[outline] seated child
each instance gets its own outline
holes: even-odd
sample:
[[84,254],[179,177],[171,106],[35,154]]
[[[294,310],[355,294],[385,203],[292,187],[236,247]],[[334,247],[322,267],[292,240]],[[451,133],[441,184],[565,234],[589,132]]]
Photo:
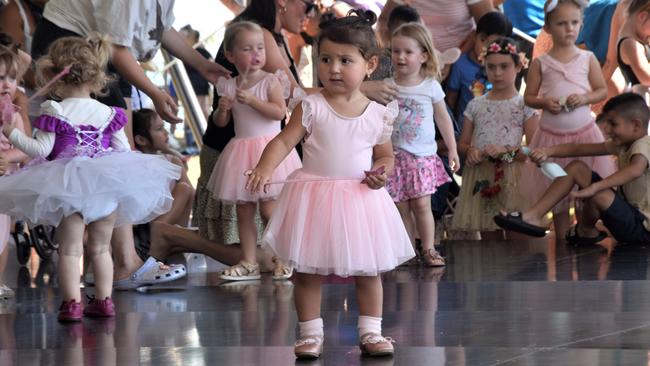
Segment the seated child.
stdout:
[[471,99],[475,97],[483,95],[489,91],[487,77],[482,68],[479,58],[485,46],[500,37],[509,37],[512,32],[512,25],[506,16],[499,12],[494,11],[486,14],[480,18],[477,24],[475,41],[474,46],[471,50],[463,54],[453,66],[446,83],[446,102],[453,111],[452,115],[462,129],[465,108]]
[[168,144],[169,137],[163,121],[154,110],[148,109],[141,109],[133,112],[133,132],[135,145],[136,149],[146,154],[161,154],[174,164],[179,165],[182,169],[181,177],[174,186],[172,190],[172,195],[174,199],[172,207],[168,212],[154,219],[154,221],[160,221],[168,224],[186,227],[188,224],[194,196],[194,189],[187,175],[187,170],[185,165],[181,159],[176,155],[171,153],[171,149]]
[[[594,244],[606,238],[606,233],[597,230],[594,225],[599,218],[617,241],[629,243],[650,243],[650,172],[648,163],[650,159],[650,137],[647,133],[650,110],[641,96],[633,93],[625,93],[611,99],[604,105],[603,112],[606,131],[610,139],[602,143],[578,144],[565,144],[537,149],[531,153],[530,158],[539,165],[549,157],[593,156],[613,154],[618,156],[619,169],[613,174],[604,178],[595,173],[583,162],[575,160],[566,167],[567,176],[556,178],[540,199],[528,210],[522,213],[502,213],[494,217],[495,222],[502,228],[540,237],[545,235],[544,215],[558,202],[570,193],[572,197],[583,200],[583,219],[571,228],[567,237],[568,242],[575,244]],[[579,187],[578,191],[571,192],[575,185]]]

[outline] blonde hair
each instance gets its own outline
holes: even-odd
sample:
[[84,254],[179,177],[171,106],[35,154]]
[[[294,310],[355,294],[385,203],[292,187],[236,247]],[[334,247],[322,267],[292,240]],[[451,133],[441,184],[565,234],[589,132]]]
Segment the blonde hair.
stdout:
[[650,12],[650,0],[633,0],[630,4],[628,8],[628,15],[633,15],[637,13],[644,12]]
[[36,70],[37,83],[41,86],[45,84],[69,65],[71,70],[51,86],[49,93],[56,98],[61,98],[61,92],[64,87],[87,85],[94,94],[103,95],[102,91],[111,78],[105,74],[106,67],[111,55],[112,45],[108,38],[97,34],[91,34],[87,38],[75,37],[64,37],[57,40],[49,46],[48,53],[37,61]]
[[[587,0],[546,0],[544,7],[544,21],[547,26],[551,15],[560,5],[565,4],[572,4],[580,9],[581,14],[588,5],[589,1]],[[551,3],[556,3],[557,3],[549,12],[548,8]]]
[[438,55],[434,47],[433,41],[430,33],[426,27],[419,23],[405,23],[397,28],[393,33],[391,37],[402,36],[407,37],[415,40],[419,44],[423,51],[428,54],[427,59],[423,65],[421,71],[424,75],[424,76],[440,80],[442,67]]
[[13,78],[16,78],[18,73],[18,55],[10,49],[4,46],[0,45],[0,65],[4,65],[6,70],[6,74]]
[[235,44],[237,37],[242,31],[257,32],[263,32],[261,27],[257,24],[253,22],[249,21],[237,21],[229,24],[226,30],[223,41],[224,47],[224,51],[231,52]]

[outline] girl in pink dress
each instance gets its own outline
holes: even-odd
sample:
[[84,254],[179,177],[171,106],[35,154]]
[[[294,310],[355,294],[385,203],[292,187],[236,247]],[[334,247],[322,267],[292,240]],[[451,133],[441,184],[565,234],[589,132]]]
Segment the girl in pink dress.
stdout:
[[381,324],[383,292],[379,273],[391,270],[415,255],[398,211],[384,186],[394,164],[391,142],[392,123],[399,111],[396,100],[385,107],[369,100],[359,90],[361,83],[376,68],[378,47],[372,28],[376,18],[373,12],[357,10],[356,15],[323,22],[320,26],[318,75],[325,88],[320,92],[306,97],[294,111],[286,128],[268,145],[256,167],[248,173],[248,188],[253,192],[272,189],[275,169],[297,143],[302,141],[304,166],[292,174],[284,186],[276,208],[264,234],[263,241],[277,256],[293,265],[296,269],[295,294],[300,333],[294,349],[297,358],[315,358],[321,355],[323,342],[323,322],[320,316],[321,283],[325,275],[354,276],[359,303],[359,334],[361,353],[374,356],[393,354],[392,339],[381,336]]
[[[567,143],[594,143],[603,142],[604,138],[591,113],[590,105],[601,101],[606,98],[607,90],[597,59],[590,51],[581,50],[574,45],[582,24],[582,11],[587,2],[580,0],[548,0],[545,7],[546,16],[544,29],[552,36],[553,45],[549,52],[533,60],[529,69],[525,97],[526,106],[543,109],[537,130],[529,146],[533,148],[550,146]],[[538,198],[550,184],[550,180],[544,177],[539,168],[529,166],[530,173],[526,174],[523,186]],[[569,228],[569,202],[565,199],[553,209],[553,218],[557,239],[563,239]],[[580,158],[602,176],[606,177],[615,171],[615,163],[609,156]],[[558,158],[553,160],[563,166],[567,165],[573,158]]]
[[[17,55],[7,48],[0,46],[0,91],[1,105],[10,104],[14,97],[17,87],[17,75],[19,67],[19,60]],[[0,176],[14,172],[18,169],[18,163],[28,159],[24,153],[14,147],[4,135],[0,134]],[[0,280],[2,278],[8,253],[7,246],[11,228],[11,217],[0,213]],[[14,292],[0,281],[0,298],[13,297]],[[23,122],[20,113],[13,113],[13,123],[19,130],[24,131]],[[6,108],[14,108],[13,105],[7,105]]]
[[[289,84],[284,71],[279,71],[274,75],[261,70],[265,63],[264,35],[261,28],[253,22],[242,21],[233,23],[227,28],[224,38],[224,46],[228,60],[234,64],[241,76],[231,79],[220,79],[217,85],[217,91],[221,97],[214,121],[217,126],[223,127],[228,123],[232,112],[236,136],[226,145],[213,170],[207,185],[216,200],[237,205],[237,222],[243,257],[239,263],[224,270],[220,278],[231,281],[260,279],[260,271],[256,256],[257,230],[254,219],[258,203],[263,221],[267,222],[273,210],[275,200],[279,194],[282,186],[277,184],[265,192],[250,192],[245,189],[246,179],[244,172],[258,162],[266,145],[270,141],[280,132],[282,119],[286,116],[285,98],[288,98]],[[297,153],[293,149],[276,171],[272,179],[281,180],[302,166]],[[276,265],[273,275],[274,279],[288,279],[292,273],[292,268],[276,260]]]

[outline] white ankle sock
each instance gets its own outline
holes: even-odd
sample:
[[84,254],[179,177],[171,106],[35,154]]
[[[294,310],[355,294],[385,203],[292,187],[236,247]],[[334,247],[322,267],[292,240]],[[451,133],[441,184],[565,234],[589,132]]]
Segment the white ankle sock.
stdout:
[[324,335],[323,328],[323,318],[318,318],[303,322],[298,322],[299,330],[299,335],[300,337],[309,335],[320,336],[322,337]]
[[372,333],[381,334],[381,327],[382,317],[375,317],[360,315],[358,320],[358,324],[359,334],[360,337],[367,333]]

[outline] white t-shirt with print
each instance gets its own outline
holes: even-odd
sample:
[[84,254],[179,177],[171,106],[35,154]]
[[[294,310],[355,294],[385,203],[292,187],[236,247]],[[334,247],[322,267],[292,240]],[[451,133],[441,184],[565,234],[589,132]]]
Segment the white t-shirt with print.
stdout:
[[174,21],[173,8],[175,0],[51,0],[46,3],[43,16],[48,20],[60,27],[86,37],[93,32],[109,36],[114,44],[128,47],[135,58],[140,61],[151,60],[160,47],[163,32],[171,28]]
[[418,156],[431,156],[437,153],[437,145],[435,139],[434,111],[433,104],[440,102],[444,100],[445,95],[438,81],[431,79],[426,79],[418,85],[412,86],[401,86],[396,84],[393,78],[389,78],[384,81],[398,87],[397,99],[399,103],[399,114],[393,125],[392,143],[395,148],[401,149]]

